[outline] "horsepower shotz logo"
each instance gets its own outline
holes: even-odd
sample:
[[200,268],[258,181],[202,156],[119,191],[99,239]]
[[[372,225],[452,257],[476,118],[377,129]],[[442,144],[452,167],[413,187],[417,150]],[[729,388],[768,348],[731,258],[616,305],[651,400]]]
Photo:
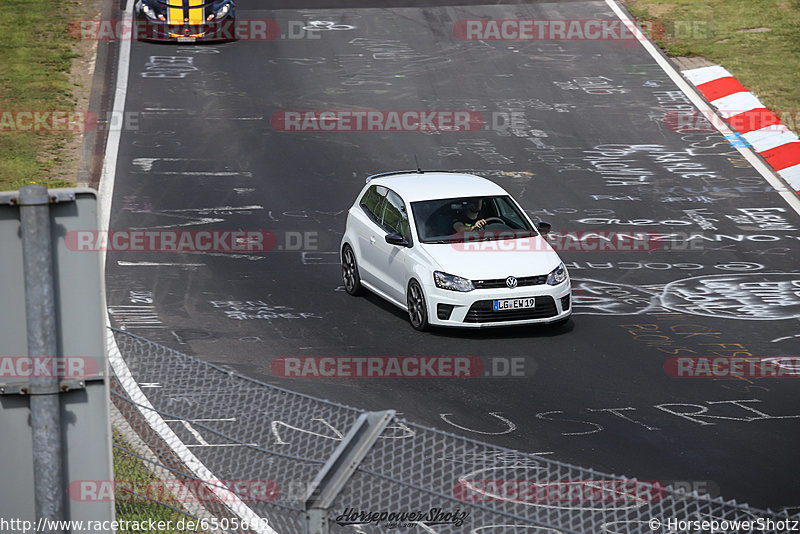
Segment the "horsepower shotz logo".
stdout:
[[462,527],[465,519],[469,516],[470,512],[458,510],[448,511],[441,508],[431,508],[427,511],[373,512],[346,508],[343,513],[335,518],[335,522],[340,526],[373,524],[377,526],[383,523],[388,528],[395,528],[423,524],[427,526],[440,525],[452,525],[456,527]]

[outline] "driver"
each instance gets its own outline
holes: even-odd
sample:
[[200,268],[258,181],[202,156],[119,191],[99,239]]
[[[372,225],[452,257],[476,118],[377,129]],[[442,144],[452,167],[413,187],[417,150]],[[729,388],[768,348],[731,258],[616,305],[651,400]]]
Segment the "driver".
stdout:
[[481,210],[483,209],[483,198],[467,200],[465,208],[453,220],[453,227],[456,232],[464,232],[482,229],[486,224],[485,218],[479,218]]

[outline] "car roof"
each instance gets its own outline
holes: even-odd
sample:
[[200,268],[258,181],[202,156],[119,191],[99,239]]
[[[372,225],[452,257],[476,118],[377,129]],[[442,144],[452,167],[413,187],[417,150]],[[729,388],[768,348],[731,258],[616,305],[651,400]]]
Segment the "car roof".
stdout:
[[406,173],[393,173],[389,175],[378,175],[369,181],[369,185],[381,185],[393,190],[407,202],[412,202],[428,200],[480,196],[509,195],[503,188],[487,179],[477,176],[468,174],[436,171],[432,172],[422,172],[410,171]]

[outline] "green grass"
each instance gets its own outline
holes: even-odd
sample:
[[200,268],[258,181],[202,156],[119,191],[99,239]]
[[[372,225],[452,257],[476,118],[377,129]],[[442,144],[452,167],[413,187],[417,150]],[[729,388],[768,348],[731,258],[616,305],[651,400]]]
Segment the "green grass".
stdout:
[[[160,495],[156,489],[164,488],[142,460],[128,453],[130,447],[119,432],[115,428],[113,439],[116,446],[113,450],[114,477],[117,484],[115,492],[116,503],[115,508],[117,521],[141,522],[149,520],[170,522],[173,527],[177,525],[180,519],[187,519],[187,516],[160,504],[156,502],[150,502],[145,498],[121,489],[122,487],[129,488],[142,492],[146,492],[148,487],[155,492],[153,496]],[[182,508],[179,502],[171,495],[164,495],[172,508]],[[174,530],[164,530],[164,534],[174,532]],[[120,533],[133,531],[119,529]]]
[[[77,57],[73,49],[75,41],[67,32],[69,21],[75,19],[79,3],[74,0],[1,0],[0,5],[0,111],[39,110],[75,110],[75,102],[68,76],[72,58]],[[0,131],[0,190],[15,189],[23,185],[34,182],[52,187],[72,185],[64,179],[50,176],[66,157],[64,146],[74,134],[66,132],[29,132]]]
[[[650,21],[654,28],[653,39],[670,56],[701,56],[728,69],[746,88],[754,93],[774,112],[792,112],[791,116],[784,117],[786,125],[798,132],[797,120],[800,109],[800,0],[623,0],[626,7],[637,19]],[[756,32],[743,32],[739,30],[769,27],[770,31]]]

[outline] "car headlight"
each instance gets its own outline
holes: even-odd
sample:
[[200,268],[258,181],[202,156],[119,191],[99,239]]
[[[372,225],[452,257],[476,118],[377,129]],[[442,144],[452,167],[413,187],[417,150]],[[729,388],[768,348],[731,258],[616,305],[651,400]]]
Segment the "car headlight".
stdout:
[[156,12],[153,8],[143,1],[141,4],[141,9],[149,19],[154,20],[159,20],[164,21],[166,20],[164,15]]
[[474,286],[471,280],[438,271],[434,271],[434,281],[437,288],[462,292],[468,292],[473,290]]
[[552,271],[548,274],[546,282],[549,285],[557,285],[563,282],[567,279],[567,271],[562,261],[562,263]]
[[226,3],[213,14],[208,16],[206,20],[220,19],[226,16],[230,10],[232,4]]

